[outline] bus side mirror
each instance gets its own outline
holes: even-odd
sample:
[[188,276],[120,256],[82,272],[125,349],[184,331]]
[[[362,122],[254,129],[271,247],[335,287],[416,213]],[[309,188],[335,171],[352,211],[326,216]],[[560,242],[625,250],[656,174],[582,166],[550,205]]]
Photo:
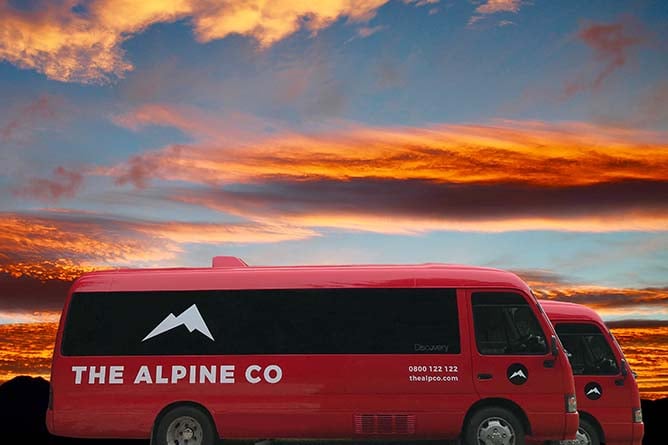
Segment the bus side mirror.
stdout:
[[551,354],[555,357],[559,356],[558,355],[558,351],[557,340],[555,336],[553,334],[551,337]]
[[621,375],[625,377],[628,375],[628,367],[625,359],[622,359],[621,362]]

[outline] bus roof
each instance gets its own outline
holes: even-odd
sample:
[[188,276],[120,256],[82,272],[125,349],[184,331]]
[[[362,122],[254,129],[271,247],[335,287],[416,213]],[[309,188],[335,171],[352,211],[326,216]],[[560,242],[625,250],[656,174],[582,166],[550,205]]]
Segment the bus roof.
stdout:
[[575,303],[551,300],[539,300],[540,304],[551,320],[554,321],[558,320],[562,321],[566,320],[595,321],[601,324],[605,324],[596,311],[584,305]]
[[231,290],[252,289],[281,289],[351,287],[386,288],[440,287],[514,288],[529,292],[528,286],[515,274],[499,269],[462,265],[433,263],[406,265],[326,265],[278,266],[247,266],[243,260],[217,257],[213,261],[214,267],[203,268],[120,269],[85,273],[73,284],[72,291],[87,291],[91,292],[112,291],[191,290],[227,289]]

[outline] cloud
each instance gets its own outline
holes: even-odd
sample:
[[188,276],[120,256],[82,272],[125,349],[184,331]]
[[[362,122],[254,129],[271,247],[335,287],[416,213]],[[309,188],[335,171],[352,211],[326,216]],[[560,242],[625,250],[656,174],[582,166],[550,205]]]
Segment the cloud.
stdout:
[[404,5],[405,4],[414,4],[419,7],[426,6],[434,5],[439,3],[441,1],[439,0],[403,0]]
[[84,272],[105,268],[131,266],[153,266],[178,264],[178,259],[186,244],[195,243],[217,244],[226,243],[265,243],[307,238],[318,235],[312,230],[275,223],[243,223],[161,222],[145,220],[136,220],[85,213],[47,211],[39,213],[0,213],[0,272],[16,278],[24,276],[36,278],[43,281],[52,280],[70,281]]
[[0,141],[7,143],[19,139],[24,131],[28,129],[32,129],[39,123],[43,121],[52,120],[58,117],[59,111],[62,109],[63,101],[60,97],[44,94],[24,104],[4,110],[8,117],[0,126]]
[[398,127],[367,127],[339,122],[337,133],[326,131],[299,134],[284,130],[262,134],[255,132],[248,139],[241,134],[232,141],[213,130],[218,125],[197,114],[190,115],[165,107],[141,107],[141,121],[187,129],[195,141],[143,153],[114,166],[99,166],[90,173],[111,176],[118,185],[131,184],[140,189],[150,187],[152,180],[173,181],[181,190],[167,187],[166,196],[262,222],[272,219],[292,225],[378,231],[385,233],[417,233],[434,230],[506,231],[511,230],[569,230],[576,231],[665,230],[667,215],[668,134],[577,122],[550,124],[536,121],[499,121],[488,124],[435,125],[422,128]]
[[500,12],[510,12],[517,13],[519,10],[523,2],[522,0],[487,0],[478,6],[474,11],[480,14],[494,14]]
[[[545,186],[575,186],[635,179],[664,181],[668,170],[667,133],[589,124],[581,122],[549,123],[537,121],[497,121],[487,124],[435,125],[423,128],[401,127],[368,127],[338,122],[337,132],[297,133],[282,131],[248,138],[238,135],[233,141],[220,137],[193,144],[171,145],[135,156],[117,166],[97,168],[97,173],[114,177],[120,184],[131,183],[142,187],[152,179],[158,179],[220,185],[227,183],[264,181],[278,178],[299,181],[326,179],[344,181],[359,179],[421,180],[455,184],[504,182]],[[200,126],[201,118],[181,114],[179,128]],[[143,118],[157,124],[172,125],[173,117],[166,119],[161,112]],[[207,129],[198,133],[207,136]]]
[[598,89],[609,76],[625,65],[632,54],[637,48],[649,40],[647,32],[637,20],[628,17],[618,22],[608,23],[600,23],[594,22],[583,25],[577,33],[578,38],[593,51],[594,59],[600,66],[592,79],[588,80],[579,80],[570,82],[565,86],[564,94],[568,97],[588,89]]
[[320,2],[243,0],[211,1],[181,0],[131,2],[111,0],[93,0],[82,5],[72,0],[59,2],[41,1],[33,8],[18,9],[8,0],[0,0],[0,22],[3,30],[0,34],[0,60],[6,60],[22,68],[33,69],[43,73],[51,79],[67,82],[102,83],[122,77],[134,67],[125,57],[123,42],[154,24],[188,20],[192,25],[196,39],[202,43],[224,38],[232,34],[248,36],[256,40],[261,48],[266,48],[304,28],[315,34],[345,16],[349,22],[364,23],[374,17],[377,10],[388,0],[328,0]]
[[357,31],[357,35],[362,38],[365,38],[377,33],[378,32],[386,28],[385,26],[379,25],[378,26],[368,27],[364,26],[359,28]]
[[61,166],[54,169],[53,173],[54,177],[52,179],[38,178],[33,178],[29,180],[27,184],[14,190],[14,193],[19,196],[37,199],[46,202],[55,202],[66,197],[73,197],[80,188],[83,181],[83,177],[82,172],[69,170]]
[[0,5],[0,12],[4,32],[0,35],[0,57],[22,68],[35,69],[52,79],[63,81],[102,82],[121,76],[133,66],[125,60],[121,43],[133,34],[141,31],[153,23],[175,20],[187,12],[188,8],[176,1],[168,3],[160,2],[142,2],[140,6],[134,2],[116,2],[112,0],[87,3],[83,12],[75,8],[75,1],[51,2],[45,1],[28,10],[15,9],[9,1],[3,1]]
[[511,271],[519,276],[532,287],[545,288],[543,287],[553,288],[568,283],[573,283],[573,280],[557,272],[551,270],[537,269],[516,269]]
[[193,15],[193,22],[198,40],[205,42],[226,37],[231,34],[240,34],[254,37],[262,47],[267,47],[304,27],[314,33],[328,26],[343,16],[354,22],[365,22],[374,17],[378,8],[385,4],[387,0],[350,1],[342,0],[328,0],[323,2],[277,1],[266,2],[256,1],[248,2],[244,1],[220,2],[216,5],[211,2],[204,8],[197,10]]
[[113,218],[96,216],[91,214],[47,212],[42,214],[18,213],[0,213],[0,251],[4,254],[0,258],[0,271],[18,277],[25,275],[45,280],[52,279],[70,280],[82,273],[100,267],[120,266],[131,264],[148,264],[173,259],[179,251],[177,244],[149,237],[131,228],[131,223]]
[[535,270],[516,271],[530,286],[537,298],[565,301],[585,305],[594,309],[607,321],[610,326],[619,327],[655,327],[668,323],[668,313],[665,309],[668,304],[668,287],[624,288],[608,287],[585,283],[575,283],[560,274],[549,271]]
[[42,280],[38,277],[24,275],[17,277],[5,272],[0,272],[0,285],[2,289],[2,300],[0,304],[0,326],[6,321],[14,322],[25,321],[45,321],[44,318],[52,318],[52,314],[62,310],[66,295],[71,284],[71,280],[64,281],[56,279]]
[[229,188],[209,187],[165,190],[168,199],[210,208],[259,222],[280,221],[291,225],[314,228],[323,227],[384,233],[411,234],[440,230],[493,232],[528,230],[584,231],[593,232],[628,230],[665,230],[668,217],[668,182],[640,181],[619,182],[589,185],[540,187],[510,183],[458,184],[419,180],[365,179],[352,178],[344,181],[328,180],[279,180],[235,185]]
[[58,323],[25,323],[23,324],[0,324],[0,383],[20,375],[28,375],[39,376],[49,379],[53,351]]
[[[627,328],[652,328],[663,327],[668,328],[668,320],[663,320],[629,319],[625,319],[623,320],[618,320],[607,322],[606,323],[607,326],[612,329]],[[666,340],[668,341],[668,337]]]
[[654,399],[668,396],[668,326],[657,324],[650,326],[633,326],[634,322],[629,327],[623,326],[611,326],[611,331],[618,341],[622,348],[626,359],[633,370],[638,373],[638,385],[642,397]]
[[613,316],[617,318],[626,318],[633,317],[632,312],[636,311],[648,318],[653,319],[659,315],[668,316],[663,310],[668,303],[668,287],[639,289],[631,288],[622,288],[618,289],[591,285],[579,285],[575,286],[562,285],[555,287],[537,287],[533,288],[538,298],[552,299],[588,305],[600,312],[602,316]]
[[112,116],[111,120],[117,125],[137,132],[149,126],[158,126],[175,128],[192,138],[201,141],[227,141],[231,143],[237,139],[248,139],[255,134],[261,135],[268,125],[275,129],[282,128],[279,123],[265,119],[261,119],[246,113],[217,110],[203,110],[199,108],[185,105],[144,104],[129,111]]
[[[488,16],[494,14],[505,12],[514,13],[518,13],[520,9],[526,2],[523,0],[487,0],[476,7],[474,15],[469,19],[468,25],[471,26]],[[501,21],[498,26],[502,26],[513,23],[506,20]]]

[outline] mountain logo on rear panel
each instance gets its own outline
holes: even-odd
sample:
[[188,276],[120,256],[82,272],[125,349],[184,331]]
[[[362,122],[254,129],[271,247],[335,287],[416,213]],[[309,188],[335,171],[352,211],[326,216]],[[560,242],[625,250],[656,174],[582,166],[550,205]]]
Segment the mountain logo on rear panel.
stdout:
[[162,334],[183,325],[187,328],[190,333],[197,331],[210,339],[210,340],[215,341],[196,305],[194,304],[177,316],[171,313],[164,319],[149,333],[144,338],[142,342]]

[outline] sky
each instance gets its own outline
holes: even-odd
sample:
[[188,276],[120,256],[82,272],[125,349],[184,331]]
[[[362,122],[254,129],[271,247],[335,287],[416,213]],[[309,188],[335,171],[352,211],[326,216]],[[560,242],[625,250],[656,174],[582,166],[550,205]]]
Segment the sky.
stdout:
[[[644,395],[668,395],[668,370],[659,350],[668,348],[668,71],[668,4],[664,1],[431,0],[215,1],[0,1],[0,328],[12,342],[0,344],[0,379],[27,372],[46,376],[55,327],[69,283],[85,271],[124,267],[207,267],[215,255],[236,255],[252,265],[443,262],[498,267],[519,273],[540,297],[587,303],[615,326],[631,362],[645,375]],[[24,351],[6,346],[24,343]]]

